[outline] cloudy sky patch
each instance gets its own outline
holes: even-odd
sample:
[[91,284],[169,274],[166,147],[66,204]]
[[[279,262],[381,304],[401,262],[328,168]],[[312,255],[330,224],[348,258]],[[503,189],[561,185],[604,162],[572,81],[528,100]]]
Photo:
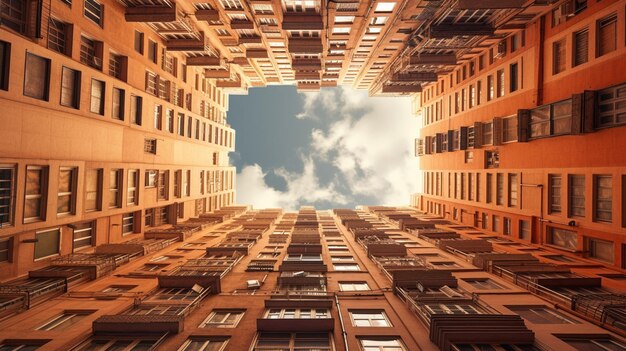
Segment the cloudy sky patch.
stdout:
[[370,204],[401,205],[409,203],[410,195],[418,190],[418,161],[413,155],[413,143],[418,131],[418,120],[411,115],[409,98],[368,97],[366,92],[343,87],[323,89],[319,92],[297,93],[294,87],[251,88],[248,96],[230,96],[229,122],[237,132],[237,155],[230,160],[237,168],[237,203],[250,204],[257,208],[278,207],[294,210],[303,205],[312,205],[320,209],[357,206]]

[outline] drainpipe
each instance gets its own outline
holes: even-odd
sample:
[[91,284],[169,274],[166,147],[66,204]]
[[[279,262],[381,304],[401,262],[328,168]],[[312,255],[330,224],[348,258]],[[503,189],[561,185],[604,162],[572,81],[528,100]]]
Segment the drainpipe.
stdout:
[[347,337],[347,332],[346,332],[344,323],[342,315],[340,308],[340,305],[339,300],[337,295],[335,295],[335,301],[338,313],[340,324],[341,329],[342,333],[342,337],[344,342],[345,351],[349,351],[349,347]]

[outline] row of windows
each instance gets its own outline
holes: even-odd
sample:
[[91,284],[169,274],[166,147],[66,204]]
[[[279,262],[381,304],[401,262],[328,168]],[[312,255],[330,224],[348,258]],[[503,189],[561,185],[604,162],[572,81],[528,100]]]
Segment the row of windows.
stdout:
[[[564,177],[560,174],[550,174],[548,177],[548,213],[557,215],[564,214],[570,218],[583,218],[588,217],[586,209],[589,202],[592,204],[592,213],[591,217],[593,221],[611,223],[613,220],[613,176],[602,174],[592,175],[591,180],[591,197],[587,196],[587,180],[585,175],[569,174]],[[562,207],[564,197],[567,201],[566,209]]]
[[580,110],[580,100],[591,96],[595,103],[592,115],[594,129],[609,127],[621,126],[626,123],[626,83],[594,92],[574,95],[573,98],[545,105],[529,110],[519,110],[517,115],[501,118],[496,118],[488,122],[476,122],[472,125],[432,136],[427,136],[422,139],[416,139],[416,156],[420,155],[470,149],[486,145],[500,145],[504,143],[519,141],[524,142],[554,136],[575,134],[592,131],[580,125],[585,125],[590,117],[584,111]]
[[[136,169],[127,170],[126,192],[123,191],[124,169],[110,169],[107,174],[108,178],[105,183],[103,168],[85,170],[84,200],[83,204],[85,212],[98,211],[102,210],[104,205],[108,208],[121,208],[124,203],[128,206],[139,205],[140,170]],[[23,222],[27,223],[46,220],[49,194],[50,167],[43,166],[27,165],[25,172],[25,184]],[[60,167],[57,174],[56,213],[57,217],[76,214],[77,192],[79,171],[77,167]],[[0,227],[13,225],[16,205],[17,169],[16,165],[0,165]],[[200,194],[219,192],[233,188],[234,172],[230,170],[201,170],[198,178]],[[170,179],[168,170],[145,170],[145,188],[157,188],[157,200],[169,200]],[[178,198],[191,196],[191,170],[176,170],[174,174],[174,196]],[[105,190],[107,202],[103,204]]]
[[[425,172],[424,183],[425,194],[440,196],[462,200],[481,202],[481,192],[482,186],[481,173],[476,173],[470,172],[466,173],[462,173],[453,172],[447,173],[447,181],[444,176],[445,172]],[[495,202],[497,206],[517,207],[519,194],[519,175],[516,173],[485,173],[485,192],[484,203],[494,203],[494,182],[495,184]],[[444,195],[444,187],[448,191]],[[505,191],[507,195],[505,203]]]
[[[501,41],[485,53],[457,68],[457,70],[448,76],[449,87],[452,88],[463,83],[466,79],[470,79],[478,72],[482,71],[504,57],[507,52],[514,53],[520,48],[525,46],[525,31],[523,30]],[[487,98],[489,102],[497,92],[497,97],[503,96],[505,88],[504,83],[504,70],[502,69],[496,72],[498,86],[494,86],[494,77],[490,75],[488,79]],[[426,104],[436,97],[445,92],[444,78],[424,90],[422,95],[424,104]],[[481,104],[482,82],[479,80],[474,88],[474,84],[466,90],[470,93],[468,101],[469,108]],[[517,62],[510,65],[510,85],[509,92],[513,92],[517,90],[523,74],[518,71],[519,64]],[[430,119],[429,123],[444,117],[441,110],[439,118]],[[462,110],[466,109],[459,104],[455,108],[455,110]],[[470,90],[475,90],[477,94],[472,94]],[[452,115],[451,108],[448,115]]]
[[[593,55],[596,59],[617,50],[618,22],[616,12],[596,21],[595,26],[595,31],[596,35],[595,42],[595,51]],[[589,28],[588,27],[573,33],[571,37],[571,61],[569,66],[573,68],[589,62],[590,50]],[[562,38],[552,43],[552,74],[555,75],[565,71],[567,67],[567,49],[570,39],[566,38]]]
[[[547,243],[568,251],[578,252],[582,249],[586,257],[605,262],[611,264],[615,263],[615,255],[616,251],[615,244],[613,241],[596,238],[585,235],[579,235],[576,231],[553,227],[549,227],[547,235]],[[579,242],[582,242],[582,248],[580,247]],[[622,262],[623,266],[626,262]]]

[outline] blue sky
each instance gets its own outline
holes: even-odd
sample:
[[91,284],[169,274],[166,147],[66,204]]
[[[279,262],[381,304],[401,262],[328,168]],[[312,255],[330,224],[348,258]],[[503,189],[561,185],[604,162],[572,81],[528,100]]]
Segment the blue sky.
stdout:
[[320,92],[298,93],[294,86],[272,86],[263,88],[250,88],[248,95],[230,95],[229,123],[236,131],[236,152],[230,154],[231,163],[237,167],[237,203],[251,204],[256,208],[280,207],[292,211],[303,205],[312,205],[319,209],[346,208],[369,204],[402,205],[409,203],[411,193],[417,192],[420,182],[418,178],[418,161],[413,155],[413,143],[418,131],[417,119],[411,115],[409,98],[368,97],[366,92],[343,87],[323,88]]

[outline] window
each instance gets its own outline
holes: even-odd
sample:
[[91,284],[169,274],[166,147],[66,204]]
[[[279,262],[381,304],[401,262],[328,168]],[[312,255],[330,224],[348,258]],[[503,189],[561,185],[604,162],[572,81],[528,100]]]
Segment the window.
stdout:
[[549,213],[561,213],[561,193],[562,179],[560,174],[548,174],[548,200],[549,202],[548,207]]
[[485,145],[492,145],[493,143],[493,122],[488,122],[486,123],[482,123],[482,131],[483,137],[482,144]]
[[601,222],[612,222],[612,175],[594,175],[594,213],[594,221]]
[[81,35],[80,40],[80,62],[90,67],[100,70],[102,67],[102,49],[103,45],[102,42],[96,41]]
[[49,18],[48,33],[48,48],[50,49],[68,56],[71,56],[71,52],[69,52],[69,45],[67,45],[68,39],[71,41],[71,30],[72,25],[58,20],[51,17]]
[[220,351],[224,350],[228,342],[228,339],[224,337],[208,336],[192,336],[178,349],[181,351]]
[[596,128],[609,127],[626,123],[626,84],[607,88],[598,92],[598,107],[596,111],[596,119],[593,124]]
[[493,82],[493,75],[489,75],[491,76],[487,76],[487,101],[490,101],[494,99],[495,97],[495,88]]
[[506,143],[507,142],[512,142],[518,140],[518,120],[516,115],[511,117],[505,118],[502,119],[502,141]]
[[70,168],[62,167],[59,172],[58,183],[57,208],[57,215],[75,214],[76,184],[77,186],[77,168]]
[[519,238],[523,240],[531,240],[531,226],[529,221],[525,220],[520,220],[519,223]]
[[461,280],[469,284],[474,288],[478,290],[495,290],[504,289],[504,287],[491,279],[487,278],[466,278]]
[[91,91],[90,108],[90,112],[95,113],[100,115],[104,115],[105,91],[105,82],[100,80],[92,79],[91,82]]
[[360,345],[363,351],[403,351],[407,350],[401,340],[396,338],[382,337],[368,337],[366,338],[359,338]]
[[245,310],[234,310],[218,309],[212,311],[205,321],[199,327],[236,327],[239,322],[243,317]]
[[0,165],[0,228],[7,226],[13,225],[16,187],[16,171],[15,166]]
[[169,191],[168,185],[169,177],[169,171],[160,170],[158,173],[157,192],[157,199],[160,200],[166,200],[168,199]]
[[493,184],[493,174],[489,173],[487,173],[486,176],[486,203],[490,203],[494,200],[492,200]]
[[367,291],[371,290],[367,282],[359,281],[342,281],[344,282],[339,282],[339,285],[340,291]]
[[154,63],[157,63],[158,49],[157,43],[151,40],[148,40],[148,59]]
[[499,231],[500,217],[496,215],[493,215],[492,218],[492,231],[497,232]]
[[569,336],[563,335],[557,337],[575,349],[581,351],[621,351],[626,349],[626,343],[612,339],[607,335],[592,336],[594,335],[587,335],[583,337],[579,336]]
[[153,139],[147,138],[148,139],[144,139],[144,152],[156,155],[157,151],[157,139]]
[[109,75],[124,81],[126,81],[126,74],[127,58],[110,51],[109,54]]
[[96,0],[84,0],[84,13],[83,11],[84,16],[92,21],[98,25],[102,27],[103,25],[103,13],[104,9],[103,5]]
[[496,173],[496,204],[499,205],[503,205],[504,203],[504,174],[500,173]]
[[565,39],[554,42],[552,46],[553,50],[553,57],[552,74],[555,75],[559,73],[564,71],[566,67],[566,46]]
[[263,332],[259,334],[254,347],[254,351],[273,351],[277,350],[286,351],[312,350],[319,351],[331,351],[331,341],[327,333],[269,333]]
[[6,239],[0,240],[0,262],[12,262],[13,260],[12,254],[13,248],[13,238],[8,238],[10,239]]
[[510,69],[509,84],[510,92],[513,92],[519,89],[518,63],[514,63],[510,65]]
[[577,250],[578,246],[578,234],[574,231],[551,227],[548,227],[547,239],[547,243],[567,250],[573,251]]
[[584,29],[573,34],[573,59],[572,66],[574,67],[588,62],[589,50],[589,33],[588,29]]
[[146,188],[156,187],[157,178],[158,172],[157,170],[146,170],[145,177],[145,184],[144,184]]
[[121,188],[122,182],[123,170],[119,169],[110,170],[109,181],[109,208],[117,208],[121,207]]
[[127,200],[127,205],[138,205],[138,197],[139,175],[139,170],[135,169],[128,170]]
[[325,319],[330,318],[330,312],[328,309],[324,308],[313,309],[309,308],[269,308],[265,313],[263,318],[268,319]]
[[452,303],[439,303],[441,304],[434,303],[430,303],[423,305],[426,309],[431,315],[434,314],[481,314],[479,310],[473,305],[468,303],[459,302],[458,304]]
[[570,217],[585,217],[585,175],[568,175],[568,196],[569,210],[568,212]]
[[383,310],[350,310],[349,313],[352,321],[352,325],[358,327],[390,327],[392,326]]
[[190,116],[188,116],[187,125],[187,137],[190,138],[192,137],[193,122],[193,118]]
[[572,100],[568,99],[563,101],[548,105],[541,106],[530,111],[530,137],[531,139],[535,138],[558,135],[570,134],[572,129]]
[[27,166],[26,173],[25,195],[24,212],[24,222],[26,223],[34,221],[45,220],[47,199],[47,190],[48,168],[46,167],[32,166]]
[[597,22],[597,51],[596,57],[600,57],[611,52],[615,51],[617,48],[617,17],[615,14],[602,19]]
[[358,264],[333,264],[333,267],[335,271],[359,271],[360,269]]
[[131,93],[130,103],[131,101],[130,108],[130,117],[132,118],[132,122],[137,125],[142,125],[142,104],[143,98],[140,96],[132,95]]
[[[111,336],[95,336],[95,335],[72,350],[77,351],[102,350],[136,351],[143,350],[151,350],[160,341],[158,337],[126,337],[128,338]],[[207,349],[212,351],[211,349]]]
[[101,209],[101,195],[102,173],[102,169],[87,169],[85,177],[86,177],[85,188],[85,199],[84,206],[86,212],[97,211]]
[[594,238],[586,238],[586,243],[590,258],[596,259],[610,263],[614,263],[614,254],[615,256],[614,244],[612,241],[608,241]]
[[7,42],[0,40],[0,90],[8,91],[8,85],[9,81],[8,81],[10,69],[10,54],[11,44]]
[[518,186],[519,188],[518,179],[518,175],[516,174],[509,174],[508,177],[509,185],[509,189],[508,187],[509,193],[508,206],[511,207],[517,207],[518,203]]
[[174,111],[171,109],[166,109],[166,130],[171,133],[174,133]]
[[504,70],[498,70],[496,74],[497,74],[497,97],[501,97],[504,96],[505,93]]
[[144,33],[135,30],[134,35],[134,47],[135,51],[142,55],[143,55],[144,51]]
[[506,235],[511,235],[512,231],[512,223],[510,218],[506,217],[504,217],[503,224],[503,234]]
[[184,136],[184,128],[185,118],[184,114],[180,113],[178,115],[178,133],[180,136]]
[[186,170],[183,174],[182,185],[184,196],[190,196],[190,184],[191,172],[190,170]]
[[58,228],[39,232],[35,234],[36,241],[34,247],[34,258],[35,260],[59,254],[60,250],[60,240],[61,230]]
[[129,234],[134,233],[135,229],[134,213],[130,212],[132,213],[127,213],[123,215],[122,220],[122,235],[125,235]]
[[26,55],[24,84],[23,95],[41,100],[48,101],[49,97],[50,60],[27,52]]
[[95,231],[95,222],[86,222],[82,223],[73,225],[73,250],[75,251],[81,248],[93,246]]
[[112,93],[112,118],[114,119],[123,121],[125,113],[125,90],[117,88],[113,88]]
[[506,307],[531,323],[536,324],[575,324],[577,322],[561,313],[546,306],[504,306]]

